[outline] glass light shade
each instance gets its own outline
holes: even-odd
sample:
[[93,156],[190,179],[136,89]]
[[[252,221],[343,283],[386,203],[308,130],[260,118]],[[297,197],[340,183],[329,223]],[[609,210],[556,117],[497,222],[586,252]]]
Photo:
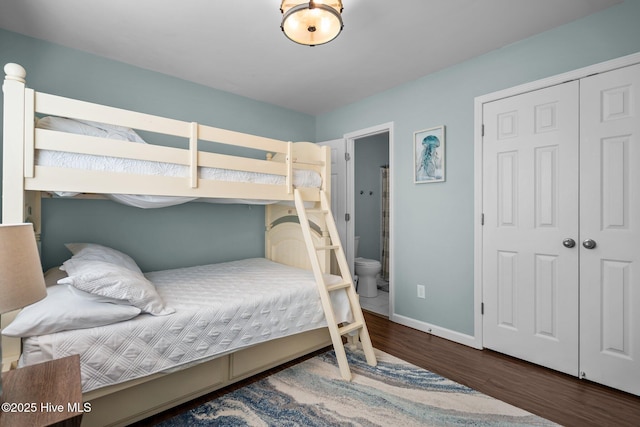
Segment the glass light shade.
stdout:
[[343,28],[343,24],[341,16],[342,9],[342,3],[340,0],[310,1],[310,2],[290,0],[283,0],[281,4],[281,9],[283,17],[281,28],[285,35],[291,40],[300,44],[312,46],[324,44],[336,38]]

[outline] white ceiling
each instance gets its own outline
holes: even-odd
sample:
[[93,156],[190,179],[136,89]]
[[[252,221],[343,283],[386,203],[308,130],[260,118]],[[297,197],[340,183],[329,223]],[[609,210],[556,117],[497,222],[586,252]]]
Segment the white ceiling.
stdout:
[[20,33],[222,90],[309,114],[320,114],[552,28],[588,15],[620,2],[614,0],[344,0],[344,29],[341,35],[329,44],[313,47],[297,45],[287,39],[280,31],[280,0],[0,0],[0,28]]

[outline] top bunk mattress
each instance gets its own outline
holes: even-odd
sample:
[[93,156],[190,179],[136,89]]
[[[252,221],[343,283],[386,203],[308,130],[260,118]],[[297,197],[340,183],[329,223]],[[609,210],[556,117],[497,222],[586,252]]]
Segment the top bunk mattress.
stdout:
[[[23,352],[19,366],[28,365],[80,353],[81,362],[82,390],[86,392],[159,372],[171,371],[246,347],[273,339],[295,334],[326,326],[326,320],[312,272],[284,265],[262,258],[255,258],[230,262],[145,273],[146,277],[155,285],[166,306],[175,309],[175,313],[164,316],[140,315],[130,320],[105,326],[67,331],[23,339]],[[345,290],[330,293],[338,322],[353,321]],[[342,280],[336,276],[328,276],[327,283],[332,284]]]
[[[48,150],[36,150],[35,164],[41,166],[145,175],[176,177],[189,177],[189,166],[171,163],[159,162],[58,151]],[[146,144],[144,140],[132,129],[114,125],[49,116],[38,120],[36,124],[38,128]],[[152,208],[169,206],[197,200],[201,201],[223,203],[268,204],[276,201],[237,199],[200,199],[189,197],[113,194],[108,197],[124,204],[144,208]],[[225,182],[237,182],[259,184],[285,185],[285,177],[281,175],[243,171],[219,168],[199,167],[198,174],[200,178]],[[308,169],[293,169],[293,186],[299,188],[320,188],[323,180],[318,172]],[[73,197],[79,193],[57,192],[56,195],[62,197]]]

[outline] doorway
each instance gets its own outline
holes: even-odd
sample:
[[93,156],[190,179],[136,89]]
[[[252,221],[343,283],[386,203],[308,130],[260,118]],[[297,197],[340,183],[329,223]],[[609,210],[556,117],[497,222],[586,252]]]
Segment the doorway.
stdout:
[[[385,132],[354,140],[354,154],[353,158],[354,172],[354,209],[353,213],[355,246],[354,251],[354,272],[358,277],[358,292],[360,296],[360,302],[363,308],[385,316],[389,316],[389,284],[388,261],[389,250],[388,233],[388,206],[389,134]],[[371,287],[365,290],[362,278],[363,273],[359,269],[363,263],[374,266],[372,271],[376,271],[378,264],[380,269],[374,278],[376,282],[370,281]]]
[[[345,135],[348,162],[347,163],[347,207],[351,220],[347,222],[347,237],[354,245],[349,249],[351,270],[356,274],[355,258],[380,262],[380,272],[375,278],[376,288],[375,295],[366,297],[359,288],[360,302],[363,309],[387,317],[392,313],[393,280],[392,269],[393,245],[391,225],[392,221],[392,180],[390,172],[392,168],[392,143],[393,139],[392,124],[390,123]],[[358,236],[358,244],[356,249],[356,236]],[[370,289],[367,294],[372,295]]]

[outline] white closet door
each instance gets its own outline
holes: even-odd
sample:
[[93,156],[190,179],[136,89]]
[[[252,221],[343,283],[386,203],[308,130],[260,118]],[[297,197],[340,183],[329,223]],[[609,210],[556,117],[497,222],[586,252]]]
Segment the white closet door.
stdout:
[[[578,374],[578,171],[578,82],[564,84],[488,103],[483,108],[484,137],[483,142],[483,208],[485,219],[483,230],[483,345],[488,348],[574,375]],[[564,239],[572,239],[577,242],[575,247],[563,247]]]
[[[586,78],[581,81],[581,132],[580,175],[581,179],[580,200],[581,209],[580,224],[581,231],[580,314],[580,369],[585,378],[636,394],[640,394],[640,64]],[[592,249],[586,249],[581,243],[589,238],[597,245]]]

